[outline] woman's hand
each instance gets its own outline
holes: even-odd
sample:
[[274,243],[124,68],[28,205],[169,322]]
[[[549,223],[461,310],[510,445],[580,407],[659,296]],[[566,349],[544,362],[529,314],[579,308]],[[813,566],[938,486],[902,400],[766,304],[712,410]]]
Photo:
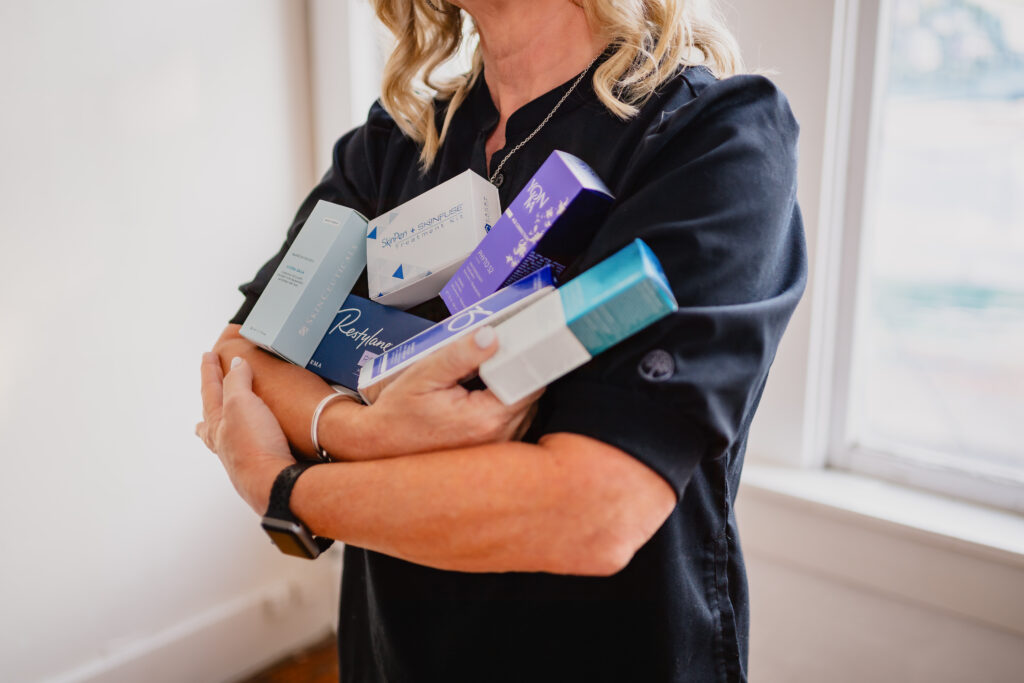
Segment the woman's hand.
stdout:
[[470,391],[460,385],[460,381],[475,375],[480,365],[497,351],[497,338],[492,327],[483,327],[417,362],[384,387],[369,396],[375,401],[365,412],[366,426],[373,430],[374,447],[383,454],[393,456],[506,441],[519,438],[529,425],[535,403],[544,390],[539,391],[511,406],[506,406],[489,390]]
[[252,371],[248,363],[240,357],[233,358],[229,373],[225,377],[217,353],[208,352],[203,355],[201,370],[202,383],[203,419],[196,427],[196,433],[219,458],[237,492],[253,510],[262,516],[266,511],[273,481],[283,468],[295,462],[291,455],[287,440],[275,417],[264,403],[252,390]]
[[[514,406],[505,406],[489,391],[467,391],[458,381],[475,374],[480,364],[497,351],[496,334],[487,327],[457,340],[413,365],[384,387],[374,387],[374,404],[367,407],[353,400],[338,400],[329,404],[321,416],[318,431],[320,445],[337,460],[367,460],[518,439],[529,425],[538,392]],[[312,373],[262,351],[239,335],[239,325],[229,325],[214,348],[223,360],[244,356],[247,375],[255,375],[254,390],[262,410],[269,408],[293,449],[311,456],[314,451],[309,437],[312,414],[319,401],[331,392],[324,381]],[[212,367],[203,371],[219,382],[222,375]],[[218,447],[207,441],[216,452]]]

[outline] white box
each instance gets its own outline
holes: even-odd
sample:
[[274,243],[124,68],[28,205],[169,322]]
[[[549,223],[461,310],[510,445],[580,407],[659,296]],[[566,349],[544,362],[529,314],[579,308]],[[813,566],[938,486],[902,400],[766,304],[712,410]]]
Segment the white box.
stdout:
[[677,303],[659,262],[644,242],[638,239],[629,245],[504,321],[495,328],[499,343],[498,352],[480,366],[480,378],[503,403],[510,405],[586,363],[594,356],[677,310]]
[[372,403],[385,385],[397,375],[418,361],[468,333],[486,324],[494,325],[553,290],[553,278],[550,267],[545,267],[506,287],[383,353],[362,366],[358,382],[359,391],[366,403]]
[[497,188],[473,171],[468,170],[370,221],[367,233],[367,273],[370,298],[378,303],[405,309],[435,297],[483,238],[501,214]]

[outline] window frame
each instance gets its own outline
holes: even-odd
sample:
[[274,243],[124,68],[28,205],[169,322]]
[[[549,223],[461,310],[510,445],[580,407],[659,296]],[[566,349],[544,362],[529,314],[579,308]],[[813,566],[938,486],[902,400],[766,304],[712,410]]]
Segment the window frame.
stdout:
[[[1024,472],[1014,473],[983,464],[965,467],[968,456],[902,448],[892,452],[877,444],[855,442],[850,416],[855,384],[853,370],[857,365],[856,333],[864,325],[866,284],[862,256],[873,206],[868,180],[875,174],[878,155],[882,93],[886,76],[892,0],[836,0],[832,71],[830,75],[829,113],[823,197],[822,239],[817,255],[821,280],[814,312],[820,375],[818,416],[810,430],[815,459],[823,466],[865,474],[898,483],[1024,513]],[[929,455],[927,461],[913,457],[914,453]]]

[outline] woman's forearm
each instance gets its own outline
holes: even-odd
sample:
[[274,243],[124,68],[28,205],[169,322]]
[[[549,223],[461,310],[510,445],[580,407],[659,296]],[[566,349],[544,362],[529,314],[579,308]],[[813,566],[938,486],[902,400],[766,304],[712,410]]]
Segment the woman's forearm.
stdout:
[[[490,328],[485,328],[443,347],[417,363],[388,385],[370,408],[351,398],[336,399],[327,405],[318,423],[318,441],[335,460],[351,461],[391,457],[505,441],[516,438],[539,393],[507,407],[489,391],[469,391],[460,385],[461,380],[475,373],[478,366],[497,351],[496,337]],[[239,355],[247,360],[254,374],[253,390],[271,410],[293,448],[308,455],[314,454],[309,429],[316,405],[332,392],[327,383],[313,373],[272,356],[239,335],[239,326],[233,324],[225,330],[215,347],[225,373],[232,358]]]
[[541,445],[506,443],[363,462],[337,463],[313,467],[300,478],[292,494],[291,509],[317,534],[435,568],[470,572],[541,571],[569,574],[607,575],[620,570],[663,522],[675,503],[675,496],[663,479],[631,457],[606,444],[573,434],[547,436]]
[[[304,473],[293,490],[289,507],[316,533],[417,563],[450,570],[483,572],[530,571],[593,575],[610,574],[620,570],[661,525],[675,504],[675,493],[666,480],[631,455],[598,440],[577,434],[559,433],[544,436],[537,445],[514,442],[492,443],[377,459],[316,465]],[[253,393],[255,368],[243,357],[268,358],[239,340],[223,339],[218,345],[223,356],[205,354],[201,368],[204,417],[196,432],[220,458],[235,488],[257,513],[265,514],[274,480],[291,461],[287,436],[267,402]],[[495,401],[484,392],[468,392],[453,384],[464,374],[463,351],[433,362],[452,371],[427,401],[442,401],[449,392],[456,394],[443,411],[479,408],[478,402]],[[268,367],[271,383],[302,381],[306,371],[279,363]],[[405,388],[418,387],[416,374],[406,374]],[[223,375],[220,360],[244,356],[228,362],[229,372]],[[423,384],[430,387],[432,374],[421,369]],[[270,402],[283,401],[276,386]],[[313,384],[298,389],[313,392]],[[288,405],[280,411],[288,418]]]
[[[332,391],[325,381],[314,374],[263,351],[239,334],[240,325],[229,325],[213,348],[220,356],[225,373],[232,358],[238,356],[245,358],[252,366],[254,374],[253,390],[267,405],[278,421],[292,447],[309,457],[314,455],[310,434],[312,415],[318,402]],[[320,429],[318,436],[322,446],[337,459],[354,460],[382,457],[375,445],[374,430],[367,428],[364,412],[367,408],[353,400],[342,399],[331,402],[322,417],[322,425],[331,422],[344,425],[341,429]],[[344,433],[347,438],[337,438]]]

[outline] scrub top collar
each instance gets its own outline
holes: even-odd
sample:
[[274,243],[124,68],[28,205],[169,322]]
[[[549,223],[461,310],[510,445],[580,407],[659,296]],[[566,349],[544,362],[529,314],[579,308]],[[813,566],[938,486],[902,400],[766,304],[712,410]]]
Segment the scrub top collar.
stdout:
[[[525,104],[510,115],[505,128],[506,149],[518,143],[532,132],[552,110],[579,75],[578,72],[568,80]],[[486,72],[482,71],[475,83],[467,99],[473,114],[473,119],[479,131],[487,135],[493,131],[499,121],[500,115],[491,97],[485,78]],[[566,115],[583,105],[597,99],[589,76],[573,92],[554,115],[553,119]],[[613,50],[609,47],[600,55],[591,68],[591,72],[611,56]]]

